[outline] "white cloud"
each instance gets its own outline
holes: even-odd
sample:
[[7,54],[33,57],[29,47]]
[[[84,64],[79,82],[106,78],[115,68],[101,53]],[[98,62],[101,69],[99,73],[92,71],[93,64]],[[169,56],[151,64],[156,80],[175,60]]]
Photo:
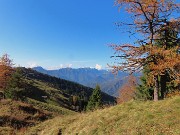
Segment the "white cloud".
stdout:
[[63,64],[60,64],[60,68],[63,68]]
[[38,66],[37,62],[27,62],[27,67],[30,68],[37,67]]
[[61,68],[59,67],[48,67],[44,69],[51,70],[57,70]]
[[72,64],[68,64],[67,67],[70,68],[72,67]]
[[64,67],[63,64],[61,64],[58,66],[48,67],[45,69],[50,70],[56,70],[60,69]]
[[64,64],[66,65],[60,64],[59,66],[49,67],[45,68],[48,70],[56,70],[64,68],[71,68],[72,66],[72,64]]
[[102,66],[98,64],[97,63],[95,67],[97,70],[101,70],[102,68]]

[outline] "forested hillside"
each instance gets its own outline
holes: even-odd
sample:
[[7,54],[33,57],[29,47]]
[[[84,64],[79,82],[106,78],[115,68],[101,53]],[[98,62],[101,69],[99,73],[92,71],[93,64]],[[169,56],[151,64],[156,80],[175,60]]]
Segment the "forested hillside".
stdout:
[[[86,87],[77,83],[72,82],[62,79],[43,74],[38,72],[31,69],[21,68],[21,70],[22,70],[26,80],[27,80],[29,88],[25,93],[25,96],[36,100],[46,102],[53,103],[56,105],[64,107],[71,109],[74,109],[71,107],[79,106],[80,108],[78,109],[82,110],[85,106],[87,103],[89,98],[92,93],[93,88]],[[104,104],[110,104],[115,102],[115,98],[106,94],[102,92],[102,99]],[[81,104],[81,108],[80,106]]]
[[[93,89],[76,83],[53,77],[40,73],[31,69],[23,68],[18,68],[15,70],[20,71],[21,75],[21,80],[22,81],[18,80],[18,84],[16,84],[17,79],[18,79],[16,71],[13,75],[13,79],[11,80],[12,84],[8,85],[8,88],[8,89],[3,92],[6,99],[0,98],[0,133],[7,134],[16,132],[15,130],[21,131],[19,130],[25,131],[27,127],[30,127],[49,119],[53,118],[57,116],[65,117],[67,115],[72,115],[77,113],[75,112],[81,112],[86,110],[86,107],[93,90]],[[102,94],[102,105],[111,105],[116,103],[115,98],[104,93],[100,93]],[[22,88],[16,89],[12,87],[13,86],[20,87],[20,83]]]

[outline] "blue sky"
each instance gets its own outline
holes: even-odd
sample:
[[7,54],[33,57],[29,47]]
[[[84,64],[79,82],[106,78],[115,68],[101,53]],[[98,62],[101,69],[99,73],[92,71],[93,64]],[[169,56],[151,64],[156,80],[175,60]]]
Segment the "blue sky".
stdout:
[[108,47],[108,44],[113,43],[129,42],[128,36],[124,33],[120,32],[114,22],[128,20],[128,15],[122,12],[118,12],[118,7],[114,6],[114,0],[70,0],[72,1],[66,0],[0,0],[0,56],[7,52],[17,65],[29,67],[36,66],[41,66],[52,69],[53,68],[65,67],[70,66],[74,68],[83,67],[96,67],[94,66],[105,68],[108,62],[110,65],[112,60],[109,58],[113,53],[112,49]]

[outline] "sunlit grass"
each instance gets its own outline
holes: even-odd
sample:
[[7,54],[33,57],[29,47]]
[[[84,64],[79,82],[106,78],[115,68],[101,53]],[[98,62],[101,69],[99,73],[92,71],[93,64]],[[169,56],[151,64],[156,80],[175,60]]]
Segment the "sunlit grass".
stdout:
[[175,97],[171,99],[167,99],[163,101],[156,102],[150,101],[147,102],[133,101],[112,107],[83,114],[78,114],[73,116],[61,117],[56,118],[45,122],[35,127],[28,131],[28,134],[34,133],[46,135],[55,135],[61,130],[64,135],[76,134],[81,135],[91,135],[95,134],[102,135],[140,135],[140,134],[144,135],[148,134],[171,135],[180,135],[180,97]]
[[28,98],[27,97],[27,101],[29,104],[33,104],[32,105],[42,109],[45,110],[55,113],[58,115],[66,115],[77,114],[75,112],[65,108],[51,104],[46,103],[35,100]]

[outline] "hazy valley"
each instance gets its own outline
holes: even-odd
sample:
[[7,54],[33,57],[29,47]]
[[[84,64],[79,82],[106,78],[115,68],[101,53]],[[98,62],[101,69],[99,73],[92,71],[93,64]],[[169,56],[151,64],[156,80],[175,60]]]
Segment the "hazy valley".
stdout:
[[[110,95],[115,96],[117,97],[119,93],[119,90],[127,80],[127,78],[129,74],[126,72],[118,72],[118,74],[113,74],[112,71],[104,70],[99,70],[91,68],[80,68],[76,69],[70,68],[64,68],[57,70],[47,70],[41,67],[34,67],[33,69],[39,72],[53,76],[64,79],[79,83],[80,84],[93,88],[98,84],[100,85],[102,91]],[[140,72],[139,74],[136,74],[137,78],[140,76]]]

